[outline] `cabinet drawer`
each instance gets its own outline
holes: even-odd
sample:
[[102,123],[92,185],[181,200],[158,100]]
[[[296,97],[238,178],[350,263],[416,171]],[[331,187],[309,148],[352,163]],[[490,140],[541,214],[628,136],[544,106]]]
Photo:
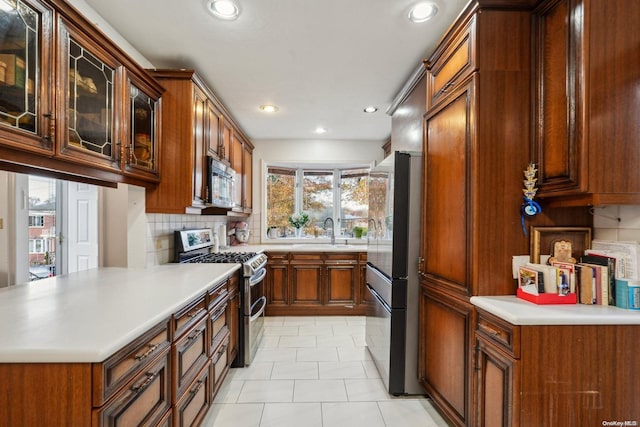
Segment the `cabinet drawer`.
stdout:
[[355,265],[358,261],[358,257],[357,254],[333,253],[326,253],[326,264],[351,264]]
[[204,295],[187,305],[173,315],[172,321],[174,333],[173,336],[174,340],[179,338],[190,328],[203,317],[205,316],[206,312],[205,296]]
[[122,426],[159,425],[164,418],[171,406],[170,383],[170,355],[167,347],[162,356],[137,375],[125,387],[121,392],[117,394],[104,407],[94,410],[94,416],[97,425],[106,426]]
[[207,306],[210,311],[212,308],[221,302],[226,300],[228,297],[227,282],[226,281],[219,283],[212,288],[207,291]]
[[211,395],[209,390],[211,390],[211,379],[209,366],[207,365],[202,369],[197,377],[189,386],[188,390],[175,406],[174,413],[174,421],[176,426],[185,427],[199,425],[206,414],[211,404]]
[[284,263],[288,262],[289,258],[289,253],[287,252],[268,252],[266,254],[268,258],[268,262],[271,263],[280,263],[284,262]]
[[435,60],[430,69],[428,75],[428,86],[427,91],[428,109],[432,106],[447,93],[452,91],[457,83],[463,81],[473,70],[475,66],[474,59],[475,51],[474,28],[475,18],[451,41]]
[[229,337],[228,333],[227,335],[217,348],[212,358],[212,377],[215,390],[220,384],[228,368],[228,357]]
[[291,256],[291,261],[292,263],[299,262],[305,262],[310,261],[315,263],[320,262],[322,262],[323,258],[323,254],[321,253],[292,253]]
[[133,377],[141,372],[143,368],[170,346],[169,322],[165,320],[154,327],[109,358],[104,362],[93,365],[93,381],[95,385],[93,393],[93,406],[100,406],[110,398],[116,391]]
[[200,370],[206,363],[208,359],[208,345],[207,324],[208,318],[204,317],[192,328],[187,331],[173,346],[174,360],[175,366],[173,370],[174,388],[177,400],[179,399]]
[[228,304],[225,302],[216,306],[209,317],[209,321],[210,351],[212,355],[221,341],[223,340],[228,331],[228,328],[226,312]]
[[483,311],[479,310],[478,320],[476,332],[479,336],[483,337],[494,343],[516,359],[520,358],[520,327],[509,323],[490,314]]

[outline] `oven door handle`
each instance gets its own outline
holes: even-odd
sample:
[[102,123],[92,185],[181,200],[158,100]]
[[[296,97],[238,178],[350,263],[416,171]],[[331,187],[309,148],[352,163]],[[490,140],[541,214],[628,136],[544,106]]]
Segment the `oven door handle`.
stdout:
[[252,287],[259,283],[263,280],[266,275],[267,271],[263,268],[255,275],[251,276],[249,279],[249,285]]
[[267,301],[265,296],[262,296],[256,301],[254,303],[251,307],[251,312],[249,313],[253,313],[254,310],[253,310],[255,306],[261,303],[262,305],[258,312],[250,316],[250,321],[252,322],[263,314],[266,307],[266,303]]

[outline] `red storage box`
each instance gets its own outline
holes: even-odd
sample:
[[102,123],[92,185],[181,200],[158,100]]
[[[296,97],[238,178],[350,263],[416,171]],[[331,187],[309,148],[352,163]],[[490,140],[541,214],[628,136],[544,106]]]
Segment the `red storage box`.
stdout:
[[534,295],[521,291],[519,287],[517,290],[517,297],[531,302],[537,304],[543,305],[544,304],[577,304],[577,293],[570,293],[567,295],[563,296],[556,294],[546,293],[542,293],[538,295]]

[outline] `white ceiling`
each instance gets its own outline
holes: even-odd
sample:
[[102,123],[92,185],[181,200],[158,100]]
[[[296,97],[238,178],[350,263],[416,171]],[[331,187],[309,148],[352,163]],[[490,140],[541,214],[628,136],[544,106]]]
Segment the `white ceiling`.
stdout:
[[[434,19],[421,24],[411,23],[407,18],[409,8],[417,0],[238,0],[242,15],[235,21],[220,21],[206,11],[206,0],[86,0],[104,19],[157,68],[194,68],[218,96],[251,139],[297,139],[386,140],[390,134],[391,119],[384,112],[422,59],[429,56],[448,27],[462,10],[468,0],[436,0],[440,11]],[[257,108],[266,103],[276,104],[280,111],[268,116]],[[313,132],[317,126],[325,126],[329,131],[320,137]],[[365,114],[363,108],[373,104],[380,110],[373,114]]]

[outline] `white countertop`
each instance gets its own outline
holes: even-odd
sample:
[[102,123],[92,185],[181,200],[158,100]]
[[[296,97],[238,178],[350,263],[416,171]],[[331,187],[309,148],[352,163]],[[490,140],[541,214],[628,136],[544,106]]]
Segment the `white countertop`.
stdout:
[[615,307],[595,305],[571,304],[539,305],[520,299],[515,296],[476,296],[469,299],[473,305],[515,325],[640,325],[640,310],[627,310]]
[[367,243],[350,243],[346,245],[337,240],[337,244],[333,245],[323,242],[315,242],[311,239],[309,242],[283,243],[274,243],[252,244],[231,246],[221,251],[226,252],[232,251],[237,252],[322,252],[367,252]]
[[227,277],[239,268],[241,264],[169,264],[147,269],[101,268],[41,280],[0,290],[0,362],[101,362],[140,335],[169,316],[190,301],[202,294],[211,286]]

